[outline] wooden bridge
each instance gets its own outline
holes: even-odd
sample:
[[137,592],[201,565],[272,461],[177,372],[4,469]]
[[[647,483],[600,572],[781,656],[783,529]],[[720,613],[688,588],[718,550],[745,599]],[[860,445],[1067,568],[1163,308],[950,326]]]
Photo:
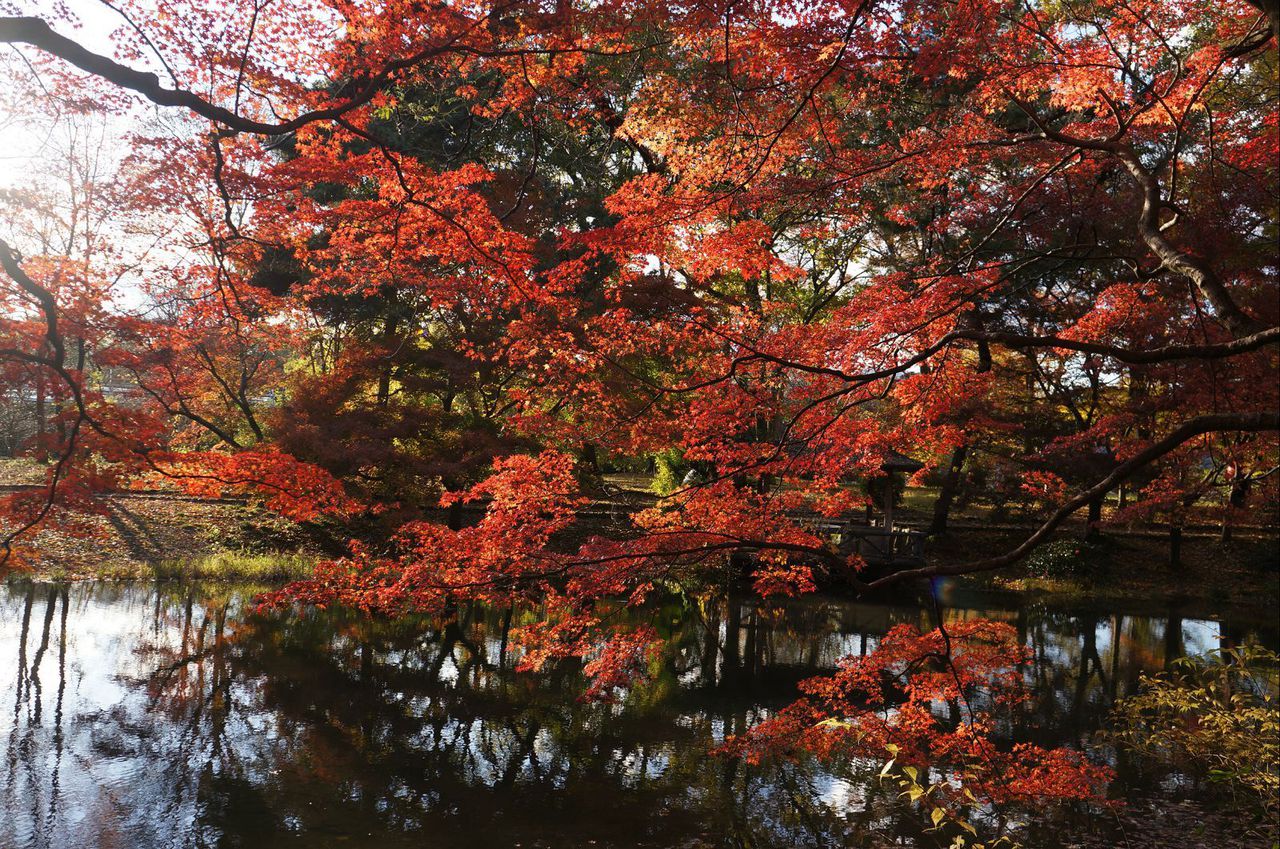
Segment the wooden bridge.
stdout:
[[833,540],[842,554],[858,554],[868,565],[881,567],[910,568],[925,565],[924,548],[925,534],[917,529],[895,524],[891,528],[873,520],[870,524],[858,524],[851,521],[823,521],[816,523],[816,529]]

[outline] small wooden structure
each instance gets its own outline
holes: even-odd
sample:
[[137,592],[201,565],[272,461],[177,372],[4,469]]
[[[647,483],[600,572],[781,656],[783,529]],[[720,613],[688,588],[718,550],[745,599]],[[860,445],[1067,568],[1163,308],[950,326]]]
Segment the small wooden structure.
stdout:
[[887,474],[888,478],[883,505],[884,525],[886,529],[892,529],[893,525],[894,497],[898,473],[913,474],[923,468],[923,464],[910,457],[895,451],[890,450],[881,466],[881,470]]
[[841,522],[822,523],[821,528],[833,536],[842,552],[861,556],[870,565],[879,567],[908,568],[924,565],[924,534],[916,529],[895,524],[893,503],[898,473],[913,474],[924,465],[910,457],[891,450],[880,467],[889,477],[882,507],[884,516],[878,520],[871,517],[869,508],[865,525],[851,517]]

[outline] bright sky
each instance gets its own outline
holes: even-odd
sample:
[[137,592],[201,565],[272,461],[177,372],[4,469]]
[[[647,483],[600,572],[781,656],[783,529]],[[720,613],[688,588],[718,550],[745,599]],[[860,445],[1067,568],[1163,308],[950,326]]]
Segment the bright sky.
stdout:
[[[47,112],[26,108],[33,105],[20,100],[16,103],[5,97],[0,99],[0,188],[8,188],[30,182],[31,176],[44,170],[49,156],[56,156],[63,145],[66,135]],[[74,39],[92,51],[106,55],[113,55],[111,33],[123,24],[123,18],[99,0],[66,0],[65,6],[79,22],[78,28],[51,15],[50,3],[18,0],[17,7],[20,14],[46,18],[60,34]],[[37,50],[25,47],[20,49],[6,46],[0,49],[5,54],[0,61],[0,87],[11,93],[20,86],[18,76],[31,79],[26,61],[36,58]],[[118,145],[125,121],[116,121],[103,127],[107,132],[103,141],[109,143],[113,137]]]
[[[57,100],[43,96],[39,74],[40,54],[33,48],[0,47],[0,190],[32,189],[59,220],[66,220],[73,194],[68,173],[90,175],[94,181],[111,182],[128,150],[127,135],[161,111],[140,102],[130,113],[61,111]],[[18,0],[18,13],[44,18],[55,30],[100,55],[115,56],[112,34],[127,24],[124,18],[102,0],[64,0],[74,20],[51,13],[49,0]],[[142,273],[151,262],[165,257],[171,262],[185,252],[182,238],[145,239],[124,231],[108,207],[96,209],[95,232],[117,251],[118,261]],[[31,223],[42,220],[0,194],[0,236],[26,254],[40,251],[39,225]],[[131,309],[143,306],[144,300],[132,273],[118,279],[112,299],[116,306]],[[143,60],[131,60],[130,66],[150,70]],[[160,224],[156,232],[177,235],[166,225]],[[173,110],[166,110],[168,119],[181,120]],[[53,227],[53,232],[72,232],[67,228]]]

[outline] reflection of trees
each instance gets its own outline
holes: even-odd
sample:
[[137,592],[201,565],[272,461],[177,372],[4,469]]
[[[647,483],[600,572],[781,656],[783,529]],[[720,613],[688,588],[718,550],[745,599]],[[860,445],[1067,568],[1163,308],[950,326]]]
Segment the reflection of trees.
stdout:
[[[833,773],[811,764],[755,766],[707,755],[708,749],[794,697],[796,681],[829,670],[840,656],[867,651],[898,621],[932,624],[922,608],[813,599],[764,606],[745,598],[659,606],[643,613],[667,641],[664,661],[618,705],[581,704],[582,677],[569,665],[538,677],[515,674],[506,636],[518,612],[466,607],[452,621],[371,621],[334,610],[286,617],[255,617],[243,592],[212,593],[191,588],[61,589],[30,586],[10,589],[0,623],[0,647],[17,659],[4,805],[22,824],[19,834],[62,835],[83,815],[97,837],[116,829],[123,845],[176,842],[180,845],[313,845],[346,835],[370,845],[444,845],[677,845],[774,846],[867,845],[868,833],[907,834],[914,827],[873,779],[875,765],[852,764]],[[949,617],[985,616],[1016,621],[1035,657],[1025,671],[1038,697],[1014,735],[1069,740],[1095,728],[1117,693],[1180,642],[1156,619],[1042,611],[952,609]],[[85,646],[79,665],[99,664],[125,692],[117,704],[88,703],[64,717],[68,640],[96,614],[91,602],[127,613],[112,640]],[[57,645],[59,683],[52,718],[46,712],[48,667]]]
[[[22,612],[16,640],[16,657],[13,710],[6,745],[6,773],[3,800],[4,810],[25,813],[29,831],[28,837],[33,840],[46,831],[47,823],[58,820],[60,799],[59,785],[64,751],[63,724],[63,707],[66,689],[66,663],[68,590],[64,587],[27,584],[18,591]],[[22,733],[24,728],[39,727],[44,721],[45,695],[42,673],[52,634],[55,612],[60,607],[57,632],[57,686],[53,696],[53,732],[49,743],[52,749],[51,758],[45,748]],[[44,595],[43,615],[37,638],[31,632],[33,610],[38,595]],[[48,781],[42,773],[41,766],[48,769]],[[29,650],[34,640],[34,652]]]

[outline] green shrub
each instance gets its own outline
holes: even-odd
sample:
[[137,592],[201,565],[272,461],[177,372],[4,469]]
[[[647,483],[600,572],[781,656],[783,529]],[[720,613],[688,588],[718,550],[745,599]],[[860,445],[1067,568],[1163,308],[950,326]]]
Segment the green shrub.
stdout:
[[1109,562],[1109,546],[1104,542],[1067,539],[1061,539],[1046,544],[1038,548],[1027,558],[1027,571],[1031,576],[1049,578],[1064,578],[1083,577],[1095,574],[1105,568]]
[[1227,788],[1232,801],[1273,824],[1280,809],[1280,699],[1280,655],[1255,644],[1212,651],[1202,657],[1176,659],[1168,672],[1142,678],[1139,693],[1116,704],[1112,717],[1111,741],[1144,759],[1181,769]]
[[682,453],[677,449],[671,449],[655,456],[656,472],[651,488],[654,494],[665,497],[683,486],[683,481],[691,467],[683,458]]

